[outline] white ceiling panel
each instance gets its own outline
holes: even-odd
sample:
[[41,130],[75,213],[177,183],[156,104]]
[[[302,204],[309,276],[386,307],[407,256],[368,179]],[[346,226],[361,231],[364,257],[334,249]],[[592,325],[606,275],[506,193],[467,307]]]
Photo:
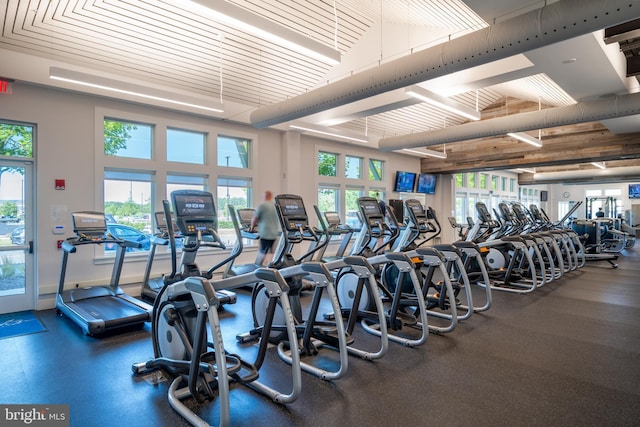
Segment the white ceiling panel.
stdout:
[[[66,67],[130,81],[139,81],[196,97],[221,100],[232,106],[224,118],[247,122],[251,110],[283,101],[415,51],[433,46],[551,2],[502,0],[489,2],[477,0],[237,0],[230,2],[256,15],[302,34],[311,40],[339,50],[343,59],[343,64],[331,66],[213,19],[198,5],[188,1],[155,0],[4,0],[0,9],[0,51],[19,53],[35,58],[29,66],[43,67],[38,73],[15,73],[15,64],[0,63],[0,75],[18,80],[27,75],[48,75],[48,66]],[[621,72],[622,54],[600,40],[601,34],[595,33],[424,83],[425,87],[481,111],[506,96],[557,106],[568,105],[578,100],[623,93],[633,86]],[[309,123],[325,123],[378,137],[411,133],[461,124],[466,120],[435,107],[415,103],[399,93],[376,97],[304,118]],[[634,120],[625,120],[624,131],[638,131],[640,127]],[[57,84],[52,81],[33,81],[38,84]]]

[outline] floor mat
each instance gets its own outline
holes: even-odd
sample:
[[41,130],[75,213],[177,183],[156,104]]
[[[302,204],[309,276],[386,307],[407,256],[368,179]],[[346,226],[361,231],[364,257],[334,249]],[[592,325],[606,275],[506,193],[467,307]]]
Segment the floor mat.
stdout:
[[24,311],[22,312],[3,314],[0,315],[0,339],[8,338],[23,335],[42,332],[47,330],[33,311]]

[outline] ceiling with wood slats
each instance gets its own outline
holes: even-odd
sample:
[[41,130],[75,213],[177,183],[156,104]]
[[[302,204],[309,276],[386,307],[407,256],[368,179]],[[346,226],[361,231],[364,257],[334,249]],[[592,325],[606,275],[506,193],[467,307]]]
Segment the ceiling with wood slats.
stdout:
[[[26,83],[60,85],[48,79],[48,67],[55,66],[87,73],[223,102],[225,111],[212,117],[245,123],[253,109],[272,105],[420,50],[432,47],[514,16],[544,6],[545,2],[526,0],[312,0],[235,0],[231,3],[341,52],[341,64],[332,66],[217,21],[197,2],[162,0],[6,0],[0,3],[0,57],[12,59],[0,62],[0,76]],[[624,74],[619,65],[636,60],[639,35],[632,30],[605,42],[603,31],[496,63],[425,83],[427,89],[438,92],[470,108],[481,111],[483,119],[518,113],[525,102],[529,110],[571,105],[581,101],[637,91],[638,80]],[[401,92],[393,102],[372,99],[358,106],[348,106],[304,119],[311,124],[333,123],[332,128],[368,136],[373,142],[381,138],[427,131],[462,124],[466,119],[436,107],[411,101]],[[442,163],[424,159],[422,171],[446,173],[487,168],[510,169],[526,165],[552,170],[561,164],[541,160],[545,157],[506,137],[447,144],[448,159]],[[640,122],[636,117],[591,126],[602,139],[589,142],[595,147],[608,145],[625,139],[626,163],[638,162],[630,133],[640,132]],[[582,134],[581,126],[542,131],[543,139],[574,147],[576,136]],[[584,160],[611,158],[613,151],[593,149]],[[520,152],[511,159],[490,161],[495,152],[507,153]],[[570,158],[561,167],[568,168]]]

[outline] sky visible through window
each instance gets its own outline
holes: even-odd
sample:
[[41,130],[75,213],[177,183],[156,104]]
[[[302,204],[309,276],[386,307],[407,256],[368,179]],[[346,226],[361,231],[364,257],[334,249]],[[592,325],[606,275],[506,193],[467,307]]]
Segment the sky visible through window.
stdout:
[[23,194],[23,183],[24,177],[20,173],[14,172],[6,172],[2,174],[2,178],[0,188],[0,200],[8,201],[13,201],[22,200]]
[[148,182],[127,181],[113,180],[105,180],[104,185],[104,200],[107,202],[112,201],[121,202],[125,202],[130,199],[136,203],[143,204],[149,202],[151,195],[151,187]]

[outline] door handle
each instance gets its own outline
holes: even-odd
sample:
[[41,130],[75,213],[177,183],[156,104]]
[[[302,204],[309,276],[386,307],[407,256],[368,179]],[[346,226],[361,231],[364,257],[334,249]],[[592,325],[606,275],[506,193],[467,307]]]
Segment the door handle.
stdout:
[[29,241],[28,244],[28,252],[29,254],[33,254],[33,241]]

